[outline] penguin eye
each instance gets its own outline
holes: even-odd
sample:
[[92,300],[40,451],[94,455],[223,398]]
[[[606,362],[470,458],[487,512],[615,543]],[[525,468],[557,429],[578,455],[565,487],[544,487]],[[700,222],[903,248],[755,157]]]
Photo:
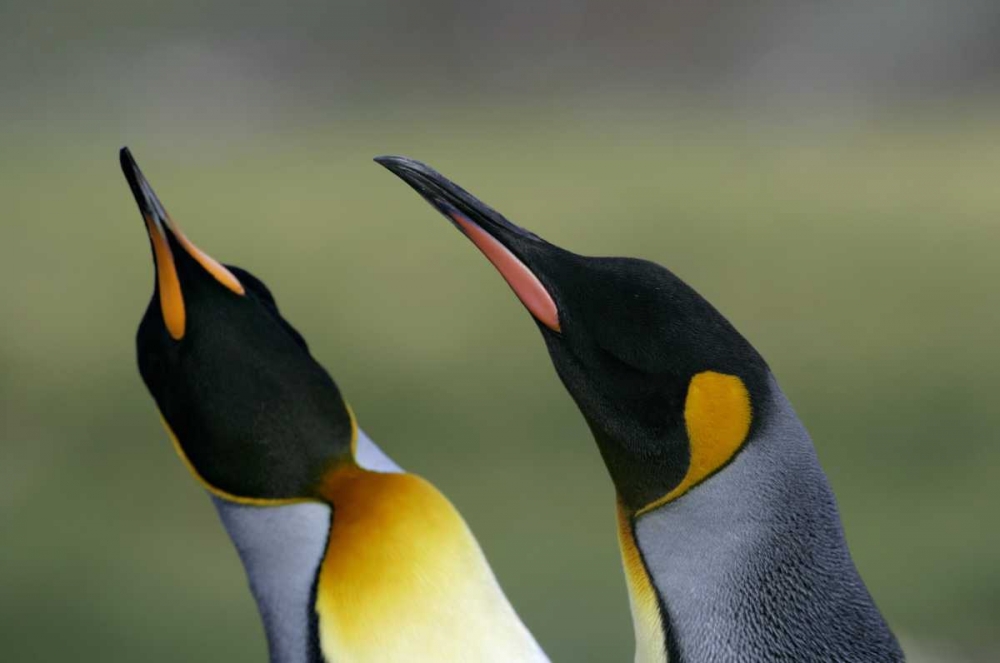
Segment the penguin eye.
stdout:
[[620,354],[613,349],[606,347],[602,344],[598,344],[598,348],[601,354],[607,361],[617,365],[629,371],[644,374],[656,374],[655,370],[649,370],[639,356],[634,354]]

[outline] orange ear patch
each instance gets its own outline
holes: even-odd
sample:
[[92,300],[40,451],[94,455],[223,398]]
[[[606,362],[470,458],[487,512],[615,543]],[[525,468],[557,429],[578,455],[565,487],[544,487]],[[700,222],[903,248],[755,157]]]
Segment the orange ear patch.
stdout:
[[743,444],[749,431],[752,417],[752,411],[749,393],[740,378],[711,371],[705,371],[694,376],[690,382],[685,403],[684,418],[690,446],[690,463],[686,474],[680,483],[665,496],[639,510],[637,515],[647,512],[680,496],[727,464]]

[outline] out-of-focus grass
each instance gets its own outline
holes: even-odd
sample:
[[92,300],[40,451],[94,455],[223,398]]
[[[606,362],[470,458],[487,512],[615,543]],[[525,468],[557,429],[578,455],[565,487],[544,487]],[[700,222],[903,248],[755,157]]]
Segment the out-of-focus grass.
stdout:
[[855,558],[878,602],[898,630],[925,642],[952,642],[972,652],[995,648],[1000,606],[997,411],[1000,214],[1000,122],[968,114],[818,132],[737,123],[723,117],[563,117],[471,111],[357,119],[246,142],[160,136],[23,136],[0,163],[0,307],[0,430],[3,436],[0,470],[0,631],[8,660],[58,660],[71,651],[78,660],[265,660],[263,637],[236,558],[205,496],[173,456],[133,364],[133,334],[151,289],[151,266],[142,225],[117,166],[115,149],[127,141],[168,208],[193,239],[216,257],[251,269],[274,289],[280,305],[342,387],[369,433],[403,465],[437,482],[466,515],[522,616],[556,661],[609,661],[631,657],[631,630],[613,531],[613,493],[588,432],[555,376],[533,324],[483,258],[407,188],[369,160],[377,153],[398,152],[426,160],[546,239],[583,253],[637,255],[666,264],[716,304],[766,356],[811,431],[838,496]]

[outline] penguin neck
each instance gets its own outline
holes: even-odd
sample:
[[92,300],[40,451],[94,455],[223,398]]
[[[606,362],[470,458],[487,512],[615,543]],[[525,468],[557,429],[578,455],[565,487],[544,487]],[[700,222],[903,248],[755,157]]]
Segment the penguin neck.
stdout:
[[441,661],[462,660],[489,661],[548,661],[508,602],[478,544],[457,510],[432,484],[413,474],[373,472],[360,467],[345,467],[330,473],[320,492],[333,505],[334,515],[316,583],[315,611],[317,615],[320,648],[327,661]]
[[310,603],[316,571],[323,554],[331,515],[331,509],[323,503],[309,502],[282,506],[260,507],[229,502],[213,495],[212,500],[227,531],[233,541],[244,567],[248,582],[262,620],[272,663],[312,663],[316,660],[310,650]]
[[817,458],[811,440],[772,377],[773,402],[768,405],[761,429],[729,466],[683,496],[635,519],[631,524],[637,550],[659,604],[659,625],[671,663],[705,660],[734,661],[779,660],[902,660],[902,653],[857,572],[846,545],[835,500]]
[[[317,571],[325,553],[332,515],[329,505],[319,502],[307,502],[283,506],[261,507],[234,503],[212,495],[212,500],[225,527],[237,550],[262,619],[272,663],[313,663],[319,660],[315,613],[313,608]],[[358,465],[379,472],[403,472],[399,467],[359,428],[355,454]]]
[[360,467],[373,471],[380,472],[396,473],[403,472],[402,468],[397,464],[374,443],[361,428],[357,428],[357,445],[355,451],[355,460]]

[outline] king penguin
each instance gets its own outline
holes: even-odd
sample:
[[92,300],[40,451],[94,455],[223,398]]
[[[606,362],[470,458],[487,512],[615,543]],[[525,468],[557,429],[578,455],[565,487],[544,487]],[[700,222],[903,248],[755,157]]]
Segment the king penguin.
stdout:
[[478,247],[504,278],[535,320],[558,374],[591,429],[617,493],[617,527],[636,639],[635,660],[642,663],[797,661],[881,662],[903,660],[901,649],[858,574],[848,550],[834,498],[807,433],[762,357],[715,308],[666,268],[641,259],[580,256],[563,249],[518,226],[425,164],[401,157],[381,157],[376,160],[412,187]]
[[120,153],[121,166],[145,224],[155,264],[154,293],[137,332],[137,356],[141,376],[156,404],[173,447],[189,471],[208,492],[240,556],[263,621],[272,663],[444,662],[449,661],[542,662],[548,660],[505,597],[478,544],[458,512],[438,490],[422,478],[402,471],[359,429],[336,384],[311,354],[305,340],[282,316],[268,287],[247,271],[215,261],[186,238],[165,210],[126,147]]

